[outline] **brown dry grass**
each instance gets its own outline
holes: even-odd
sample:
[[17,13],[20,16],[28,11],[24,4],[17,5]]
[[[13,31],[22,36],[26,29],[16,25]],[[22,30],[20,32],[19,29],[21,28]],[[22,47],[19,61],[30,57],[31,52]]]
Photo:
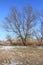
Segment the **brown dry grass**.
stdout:
[[[40,41],[36,40],[34,40],[30,39],[32,40],[27,40],[26,43],[26,45],[40,45],[41,41],[39,40]],[[23,45],[22,40],[14,40],[13,39],[12,44],[17,45]],[[11,44],[10,41],[6,41],[3,43],[7,44]],[[43,42],[42,40],[42,44],[43,46]]]
[[[10,65],[11,61],[17,62],[18,60],[19,64],[16,65],[42,65],[43,65],[43,48],[39,49],[41,48],[35,47],[37,48],[30,47],[26,46],[28,47],[16,47],[10,50],[5,51],[7,50],[0,50],[0,65],[3,63],[5,63],[8,65],[9,64]],[[6,64],[2,64],[4,65]],[[21,64],[20,63],[21,61]],[[14,63],[14,65],[15,65],[15,64]]]
[[[0,43],[1,44],[10,44],[22,46],[21,45],[23,46],[22,40],[12,40],[12,44],[10,41],[4,41]],[[34,40],[30,39],[26,41],[26,45],[28,46],[29,45],[41,45],[39,44],[43,45],[43,40],[41,44],[41,40],[37,41],[39,40]]]

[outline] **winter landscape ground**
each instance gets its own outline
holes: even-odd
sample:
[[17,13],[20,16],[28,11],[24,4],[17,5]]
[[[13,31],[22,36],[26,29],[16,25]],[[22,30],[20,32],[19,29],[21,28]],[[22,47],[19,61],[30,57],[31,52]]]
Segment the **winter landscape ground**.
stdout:
[[29,46],[31,47],[27,46],[0,46],[0,65],[43,65],[43,47],[35,47]]

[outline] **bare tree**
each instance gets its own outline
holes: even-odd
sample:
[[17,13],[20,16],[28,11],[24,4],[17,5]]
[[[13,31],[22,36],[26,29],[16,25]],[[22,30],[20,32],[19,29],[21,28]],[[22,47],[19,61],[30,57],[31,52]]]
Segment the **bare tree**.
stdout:
[[12,44],[12,37],[9,35],[6,36],[7,41],[11,42],[9,43]]
[[[39,16],[40,24],[39,22],[40,26],[39,30],[35,31],[35,35],[37,39],[40,44],[41,45],[42,45],[43,37],[43,12],[42,10],[40,14],[39,12]],[[37,32],[38,32],[38,33],[37,34]]]
[[30,38],[31,31],[29,30],[32,29],[34,27],[36,18],[36,15],[31,6],[26,6],[26,8],[25,6],[21,12],[19,12],[17,8],[13,7],[15,8],[12,8],[10,15],[11,16],[6,17],[5,20],[6,23],[4,23],[4,26],[7,32],[14,32],[14,36],[16,34],[17,39],[21,39],[23,44],[26,45],[26,40]]
[[41,37],[40,30],[38,28],[37,30],[33,30],[33,37],[35,37],[35,38],[38,43],[38,45],[41,45],[41,40],[40,42]]
[[41,43],[42,45],[43,37],[43,21],[41,21],[40,33],[41,33]]
[[42,46],[43,36],[43,11],[41,11],[40,20],[41,25],[40,28],[39,33],[40,31],[41,36],[40,37],[40,42]]

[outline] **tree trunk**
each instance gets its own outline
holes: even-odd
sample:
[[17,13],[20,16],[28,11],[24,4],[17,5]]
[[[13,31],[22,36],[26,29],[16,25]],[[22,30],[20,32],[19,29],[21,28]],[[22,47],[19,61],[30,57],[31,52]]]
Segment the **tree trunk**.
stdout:
[[42,38],[41,41],[40,45],[42,45]]
[[23,42],[23,45],[26,46],[26,44],[27,43]]
[[22,39],[23,45],[26,46],[26,40],[24,39]]

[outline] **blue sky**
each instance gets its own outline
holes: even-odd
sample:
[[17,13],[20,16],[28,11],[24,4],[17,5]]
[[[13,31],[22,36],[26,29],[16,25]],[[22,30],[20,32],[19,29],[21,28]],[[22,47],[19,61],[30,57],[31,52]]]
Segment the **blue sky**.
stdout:
[[35,9],[39,10],[39,12],[42,8],[43,10],[43,0],[0,0],[0,40],[5,40],[6,34],[7,34],[5,30],[4,30],[2,26],[5,18],[8,14],[11,7],[14,6],[18,7],[20,11],[22,8],[22,7],[29,4],[30,5]]

